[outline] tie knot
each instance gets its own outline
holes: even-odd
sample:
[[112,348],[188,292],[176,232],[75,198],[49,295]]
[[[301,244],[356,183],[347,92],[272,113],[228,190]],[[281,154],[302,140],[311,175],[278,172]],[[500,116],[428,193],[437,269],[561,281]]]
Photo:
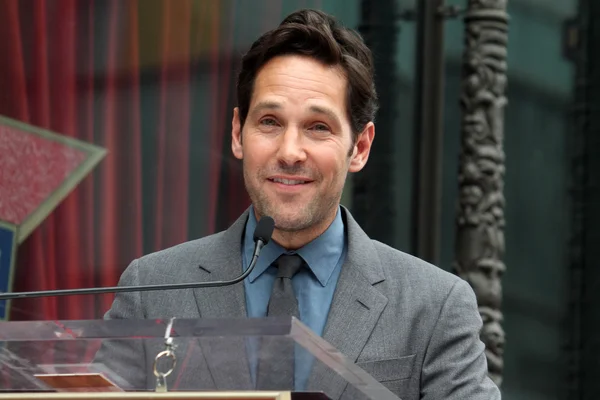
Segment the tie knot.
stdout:
[[293,254],[289,255],[284,254],[276,260],[276,265],[278,269],[278,278],[286,278],[291,279],[300,269],[305,261],[297,254]]

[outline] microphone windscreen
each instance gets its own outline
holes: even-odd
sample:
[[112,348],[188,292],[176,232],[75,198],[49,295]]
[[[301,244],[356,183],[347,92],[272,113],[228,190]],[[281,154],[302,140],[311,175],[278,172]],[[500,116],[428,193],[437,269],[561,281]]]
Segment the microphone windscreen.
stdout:
[[266,245],[270,240],[274,230],[274,221],[271,217],[267,216],[263,216],[258,222],[256,228],[254,232],[254,241],[262,240],[262,242]]

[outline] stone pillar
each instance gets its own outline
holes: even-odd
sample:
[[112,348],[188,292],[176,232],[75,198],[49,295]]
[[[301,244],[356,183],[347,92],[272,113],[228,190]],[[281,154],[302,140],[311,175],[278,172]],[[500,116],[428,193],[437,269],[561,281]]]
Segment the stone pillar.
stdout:
[[459,194],[456,227],[455,260],[453,267],[456,274],[468,281],[476,293],[480,313],[484,323],[481,336],[485,344],[490,376],[499,386],[502,382],[503,364],[503,350],[505,339],[502,323],[503,316],[501,311],[502,293],[501,279],[506,267],[503,262],[504,246],[504,211],[505,201],[503,192],[505,165],[505,155],[503,150],[505,94],[507,80],[506,65],[508,30],[507,0],[469,0],[465,15],[465,48],[463,56],[463,72],[460,102],[462,111],[461,134],[461,148],[459,166]]

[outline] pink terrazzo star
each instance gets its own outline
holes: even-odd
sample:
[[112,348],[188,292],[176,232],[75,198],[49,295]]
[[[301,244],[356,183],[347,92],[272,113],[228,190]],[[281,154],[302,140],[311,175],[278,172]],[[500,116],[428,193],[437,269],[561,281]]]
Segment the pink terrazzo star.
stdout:
[[0,220],[17,225],[19,225],[45,201],[86,159],[86,153],[62,143],[57,142],[13,127],[0,124]]

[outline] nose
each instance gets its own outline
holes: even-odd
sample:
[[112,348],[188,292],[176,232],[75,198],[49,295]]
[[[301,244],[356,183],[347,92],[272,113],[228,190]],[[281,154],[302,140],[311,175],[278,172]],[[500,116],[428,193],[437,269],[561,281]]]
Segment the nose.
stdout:
[[302,133],[296,127],[288,127],[281,136],[277,155],[280,162],[287,165],[293,165],[305,161],[307,156],[305,151]]

